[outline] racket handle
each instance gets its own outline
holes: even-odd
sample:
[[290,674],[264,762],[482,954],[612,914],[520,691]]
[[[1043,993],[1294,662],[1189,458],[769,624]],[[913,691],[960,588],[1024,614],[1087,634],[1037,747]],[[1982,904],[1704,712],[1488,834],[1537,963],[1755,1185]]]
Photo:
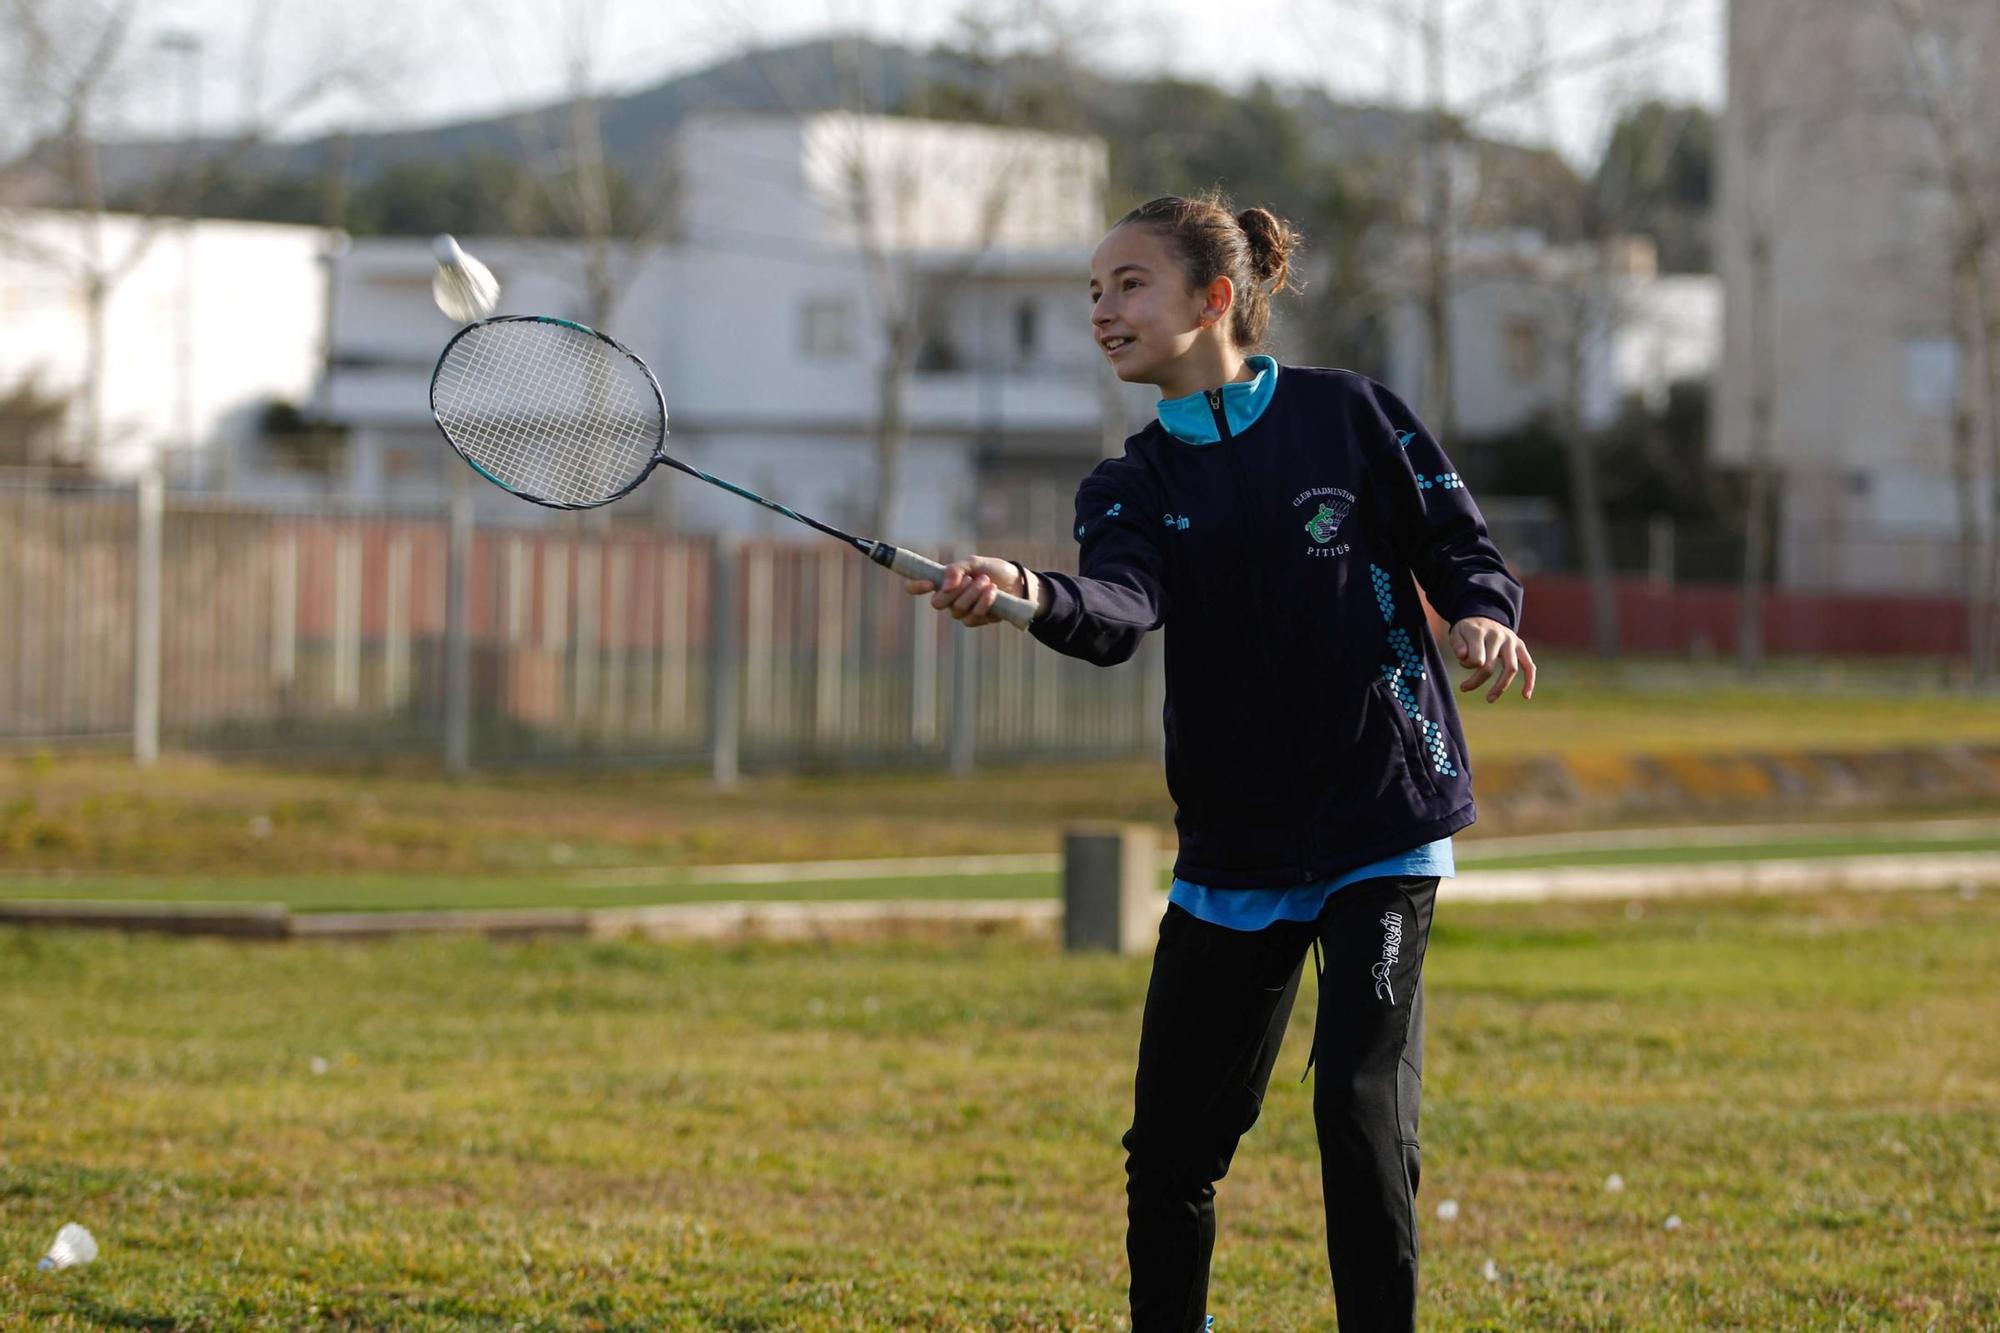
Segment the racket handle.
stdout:
[[[946,567],[913,552],[877,541],[869,551],[870,559],[906,578],[929,581],[941,586]],[[1036,605],[1025,598],[1002,592],[996,598],[991,609],[992,614],[1022,629],[1027,629],[1035,617]]]

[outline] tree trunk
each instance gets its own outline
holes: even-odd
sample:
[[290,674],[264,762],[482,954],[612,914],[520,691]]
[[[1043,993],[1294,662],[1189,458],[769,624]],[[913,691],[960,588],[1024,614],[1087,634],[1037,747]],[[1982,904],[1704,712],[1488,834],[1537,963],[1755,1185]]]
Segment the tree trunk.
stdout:
[[1739,663],[1745,676],[1758,676],[1764,662],[1763,613],[1764,582],[1771,552],[1770,511],[1774,405],[1774,355],[1772,238],[1767,224],[1761,218],[1753,221],[1750,242],[1750,367],[1751,391],[1748,472],[1749,482],[1745,516],[1745,541],[1739,604]]
[[1440,7],[1433,0],[1423,27],[1428,104],[1422,153],[1425,256],[1423,307],[1427,327],[1429,360],[1424,415],[1435,437],[1451,446],[1456,440],[1455,376],[1451,343],[1452,269],[1450,142],[1443,100],[1443,25]]
[[1427,377],[1425,416],[1438,439],[1456,441],[1454,370],[1450,334],[1451,293],[1449,228],[1440,210],[1446,206],[1433,198],[1426,206],[1426,267],[1423,309],[1427,328],[1429,373]]
[[1562,430],[1574,521],[1590,593],[1593,651],[1601,661],[1616,659],[1620,645],[1617,597],[1602,501],[1596,444],[1585,424],[1583,409],[1584,373],[1589,346],[1598,322],[1599,284],[1607,281],[1605,274],[1579,273],[1576,289],[1569,293],[1564,354],[1566,385],[1562,415]]
[[106,309],[109,292],[102,273],[94,268],[83,278],[83,295],[85,322],[85,359],[82,391],[84,424],[80,462],[94,472],[102,471],[105,426],[104,411],[107,347]]
[[870,509],[867,536],[883,540],[894,540],[887,535],[900,482],[901,462],[907,438],[906,389],[915,354],[919,315],[912,300],[904,317],[889,326],[889,344],[878,372],[878,413],[875,486]]
[[1985,651],[1977,656],[1984,669],[1979,683],[1990,685],[1996,660],[2000,660],[2000,291],[1992,280],[2000,266],[2000,256],[1996,256],[1992,229],[1982,227],[1971,274],[1977,358],[1985,383],[1985,417],[1989,513],[1987,526],[1988,574],[1984,590],[1987,600],[1982,627],[1985,637]]
[[580,65],[574,81],[570,109],[571,179],[576,221],[584,242],[584,276],[589,313],[588,324],[603,331],[610,322],[616,295],[611,273],[610,251],[612,224],[608,172],[602,142],[596,97],[589,91],[587,75]]
[[1979,390],[1973,371],[1981,326],[1980,274],[1975,250],[1961,239],[1955,247],[1952,286],[1953,325],[1962,354],[1955,388],[1952,424],[1952,463],[1957,502],[1960,592],[1965,614],[1970,678],[1975,686],[1985,686],[1991,675],[1991,656],[1987,627],[1987,593],[1982,585],[1984,561],[1981,546],[1976,410]]
[[1602,506],[1594,441],[1585,430],[1565,432],[1572,494],[1585,571],[1590,589],[1593,652],[1602,660],[1609,661],[1617,658],[1621,644],[1615,581],[1611,565],[1607,531]]

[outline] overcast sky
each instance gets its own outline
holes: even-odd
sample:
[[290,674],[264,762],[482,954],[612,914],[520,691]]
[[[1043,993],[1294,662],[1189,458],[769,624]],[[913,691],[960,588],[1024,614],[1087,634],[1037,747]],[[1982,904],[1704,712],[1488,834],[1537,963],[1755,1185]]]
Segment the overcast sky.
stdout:
[[[684,0],[346,0],[141,0],[143,30],[131,42],[137,68],[128,71],[127,124],[154,133],[177,133],[185,115],[187,59],[155,44],[157,33],[177,29],[200,37],[200,118],[211,133],[238,120],[256,68],[267,105],[332,55],[376,49],[392,53],[401,70],[365,98],[342,98],[288,124],[296,132],[434,123],[491,113],[561,95],[577,33],[589,33],[598,83],[614,91],[636,88],[731,55],[756,42],[790,41],[836,29],[926,45],[955,35],[962,7],[951,0]],[[1515,138],[1554,143],[1580,165],[1593,160],[1616,108],[1649,94],[1716,105],[1720,98],[1723,0],[1439,0],[1452,19],[1447,95],[1460,105],[1541,51],[1562,72],[1545,89],[1481,119],[1483,128]],[[1079,64],[1117,75],[1165,71],[1240,87],[1258,77],[1317,86],[1344,99],[1409,103],[1422,91],[1422,56],[1414,38],[1380,16],[1421,10],[1428,0],[988,0],[988,5],[1088,15],[1092,30],[1074,54]],[[1627,57],[1608,64],[1594,55],[1607,45],[1637,46]],[[258,62],[255,15],[268,14]]]

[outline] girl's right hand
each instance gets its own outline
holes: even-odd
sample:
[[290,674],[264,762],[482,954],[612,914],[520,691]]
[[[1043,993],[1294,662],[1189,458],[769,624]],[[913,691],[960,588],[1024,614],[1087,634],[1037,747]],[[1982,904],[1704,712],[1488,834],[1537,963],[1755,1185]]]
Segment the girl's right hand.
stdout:
[[1000,593],[1028,596],[1022,571],[1014,562],[992,557],[973,555],[956,560],[945,567],[942,586],[929,580],[907,580],[905,589],[912,595],[930,594],[932,607],[947,612],[969,628],[1001,622],[991,612],[992,603]]

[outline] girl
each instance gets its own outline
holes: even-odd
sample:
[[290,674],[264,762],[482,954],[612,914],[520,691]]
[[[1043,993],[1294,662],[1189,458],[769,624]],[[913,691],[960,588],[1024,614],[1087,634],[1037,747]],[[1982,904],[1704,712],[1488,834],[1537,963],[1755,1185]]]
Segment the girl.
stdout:
[[1120,379],[1159,386],[1158,417],[1080,484],[1075,507],[1080,572],[1073,576],[976,555],[908,588],[968,625],[986,625],[999,590],[1031,598],[1039,609],[1030,632],[1052,649],[1105,666],[1129,659],[1146,631],[1166,627],[1166,778],[1177,809],[1179,854],[1145,1004],[1127,1157],[1130,1294],[1134,1333],[1202,1329],[1214,1232],[1214,1188],[1259,1112],[1309,949],[1325,952],[1312,1054],[1329,1261],[1343,1330],[1409,1330],[1415,1324],[1423,960],[1438,878],[1454,873],[1450,836],[1475,820],[1463,735],[1417,586],[1450,624],[1450,647],[1470,673],[1459,687],[1498,700],[1518,675],[1531,698],[1536,668],[1516,631],[1522,597],[1451,462],[1407,407],[1381,386],[1348,371],[1285,367],[1253,351],[1266,334],[1272,294],[1286,287],[1295,232],[1263,208],[1235,214],[1218,198],[1164,197],[1135,208],[1099,244],[1090,265],[1094,336]]

